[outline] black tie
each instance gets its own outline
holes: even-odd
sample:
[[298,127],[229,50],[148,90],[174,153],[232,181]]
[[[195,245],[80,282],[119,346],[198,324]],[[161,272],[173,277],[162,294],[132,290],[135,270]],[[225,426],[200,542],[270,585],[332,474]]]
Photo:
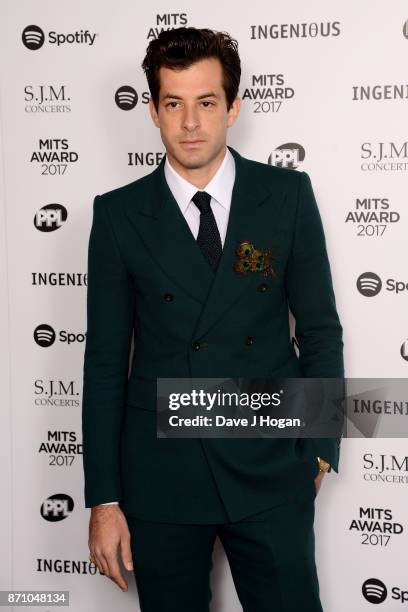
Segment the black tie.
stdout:
[[197,242],[202,252],[208,261],[214,272],[216,270],[222,253],[222,244],[218,228],[210,205],[211,195],[204,191],[197,191],[192,200],[200,211],[200,221],[199,230],[197,238]]

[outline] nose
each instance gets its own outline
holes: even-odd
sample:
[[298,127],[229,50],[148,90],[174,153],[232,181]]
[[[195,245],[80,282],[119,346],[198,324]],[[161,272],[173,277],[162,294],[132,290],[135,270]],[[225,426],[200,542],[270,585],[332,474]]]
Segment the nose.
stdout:
[[191,104],[191,106],[186,104],[184,109],[183,118],[183,127],[186,131],[191,132],[199,127],[199,119],[198,112],[195,106]]

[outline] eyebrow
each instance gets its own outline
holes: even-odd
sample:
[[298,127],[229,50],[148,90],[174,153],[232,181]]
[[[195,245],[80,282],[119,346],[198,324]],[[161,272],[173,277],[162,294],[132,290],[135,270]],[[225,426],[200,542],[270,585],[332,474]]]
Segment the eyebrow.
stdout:
[[[206,93],[201,95],[196,98],[199,100],[206,98],[213,97],[217,98],[219,97],[216,93],[212,92],[208,92]],[[161,99],[166,100],[164,99],[169,99],[182,100],[182,97],[174,94],[168,93]]]

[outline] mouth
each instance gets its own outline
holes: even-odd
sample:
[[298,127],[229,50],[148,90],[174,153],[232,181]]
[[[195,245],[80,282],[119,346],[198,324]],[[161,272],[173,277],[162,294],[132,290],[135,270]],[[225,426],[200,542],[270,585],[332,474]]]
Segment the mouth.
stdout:
[[205,141],[198,139],[194,139],[196,140],[185,140],[180,142],[181,145],[187,148],[193,148],[201,145]]

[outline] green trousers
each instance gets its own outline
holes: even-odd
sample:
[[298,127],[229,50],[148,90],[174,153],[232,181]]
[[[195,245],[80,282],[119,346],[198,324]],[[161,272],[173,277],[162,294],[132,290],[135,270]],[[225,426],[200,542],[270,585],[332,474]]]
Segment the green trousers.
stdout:
[[235,587],[244,612],[323,612],[319,596],[319,586],[315,563],[314,515],[315,511],[315,499],[309,499],[279,505],[236,522],[225,522],[214,524],[176,524],[151,522],[128,516],[135,577],[141,612],[209,612],[212,595],[210,584],[213,548],[216,536],[220,539],[228,560]]

